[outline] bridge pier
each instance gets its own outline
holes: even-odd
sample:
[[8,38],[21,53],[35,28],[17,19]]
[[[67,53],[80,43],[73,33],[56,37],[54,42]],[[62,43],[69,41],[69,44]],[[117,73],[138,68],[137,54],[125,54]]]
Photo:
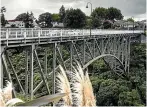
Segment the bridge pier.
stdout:
[[2,60],[4,60],[2,58],[4,54],[3,55],[4,49],[3,45],[2,47],[1,45],[0,52],[0,56],[1,54],[0,61],[0,87],[2,90],[3,86],[3,72],[4,72]]
[[34,53],[35,45],[33,43],[30,47],[30,92],[31,98],[32,100],[34,95],[33,92],[33,79],[34,71],[33,73],[34,67]]
[[29,77],[28,72],[28,50],[26,48],[25,53],[25,94],[27,98],[28,92],[28,84],[29,80],[27,79],[29,78],[28,75]]
[[57,54],[56,51],[57,43],[55,42],[53,46],[53,72],[52,76],[53,78],[52,79],[53,83],[52,81],[53,85],[51,86],[53,86],[52,91],[53,94],[55,94],[55,76],[56,64],[57,56],[56,58]]

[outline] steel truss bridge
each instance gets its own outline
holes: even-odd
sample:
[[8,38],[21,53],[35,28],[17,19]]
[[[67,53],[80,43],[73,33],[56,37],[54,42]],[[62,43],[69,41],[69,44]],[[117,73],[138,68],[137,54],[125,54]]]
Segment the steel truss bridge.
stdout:
[[[89,30],[63,30],[53,29],[55,30],[49,29],[1,29],[1,61],[0,84],[3,88],[3,78],[5,78],[13,83],[14,80],[18,85],[19,91],[26,95],[30,95],[32,100],[36,92],[44,86],[44,90],[45,94],[50,94],[50,92],[55,93],[55,72],[58,65],[61,64],[65,70],[71,70],[74,63],[74,61],[78,61],[82,66],[84,70],[91,64],[95,61],[101,58],[109,67],[113,71],[120,76],[123,77],[129,72],[130,48],[130,42],[132,41],[144,31],[136,30],[133,31],[129,30],[108,30],[92,29],[90,34]],[[9,50],[16,48],[23,51],[24,58],[23,63],[25,69],[21,71],[25,74],[23,81],[19,72],[18,74],[16,65],[15,67],[11,59],[14,54],[10,54]],[[34,74],[39,73],[41,80],[38,84],[34,83]],[[48,81],[52,81],[52,89],[49,88]],[[49,80],[48,76],[49,78],[50,75],[53,79]],[[40,54],[40,50],[43,50],[41,56]],[[37,72],[35,68],[37,64]],[[50,54],[50,59],[48,58]],[[43,58],[43,60],[39,59]],[[15,96],[15,90],[14,93]]]

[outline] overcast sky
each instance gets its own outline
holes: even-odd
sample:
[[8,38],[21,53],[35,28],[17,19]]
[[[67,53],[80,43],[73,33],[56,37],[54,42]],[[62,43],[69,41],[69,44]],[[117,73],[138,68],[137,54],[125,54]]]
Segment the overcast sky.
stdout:
[[7,11],[5,14],[5,16],[7,20],[11,20],[15,18],[18,14],[23,13],[29,11],[29,12],[31,11],[33,12],[35,17],[38,18],[39,14],[46,12],[54,13],[58,13],[61,6],[62,5],[64,5],[65,9],[71,8],[80,8],[84,13],[85,11],[86,15],[90,15],[90,8],[85,8],[87,3],[87,2],[91,2],[93,5],[93,9],[97,7],[103,7],[107,8],[112,6],[117,8],[121,10],[123,15],[127,18],[133,16],[134,16],[136,20],[142,20],[146,18],[146,0],[1,0],[1,6],[5,6],[7,10]]

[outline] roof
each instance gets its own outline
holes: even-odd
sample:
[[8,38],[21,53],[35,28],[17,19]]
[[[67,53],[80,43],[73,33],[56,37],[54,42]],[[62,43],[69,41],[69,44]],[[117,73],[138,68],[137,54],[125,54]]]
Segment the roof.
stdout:
[[[6,20],[9,22],[15,22],[20,20]],[[20,22],[22,22],[21,20]]]

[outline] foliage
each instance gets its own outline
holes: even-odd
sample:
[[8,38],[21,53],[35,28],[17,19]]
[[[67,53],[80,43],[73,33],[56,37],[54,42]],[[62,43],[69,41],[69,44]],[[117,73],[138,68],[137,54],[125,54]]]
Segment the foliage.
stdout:
[[90,76],[97,102],[97,105],[102,106],[145,106],[146,101],[146,97],[145,95],[146,89],[145,85],[146,81],[145,66],[146,68],[145,62],[146,58],[145,57],[145,44],[134,43],[132,44],[131,45],[131,57],[130,65],[129,80],[121,79],[120,78],[120,77],[113,72],[109,70],[106,66],[104,66],[105,63],[101,60],[94,62],[90,67],[89,65],[89,70],[94,73],[91,77]]
[[33,28],[34,27],[33,22],[33,15],[32,11],[30,15],[27,11],[27,13],[22,13],[18,15],[15,19],[15,20],[22,21],[25,23],[25,28]]
[[123,16],[120,10],[116,8],[112,7],[108,8],[107,18],[110,20],[114,20],[115,19],[119,20],[123,19]]
[[119,94],[119,98],[118,105],[121,106],[125,105],[126,106],[143,106],[141,103],[141,101],[138,93],[137,90],[133,89],[132,91],[123,92]]
[[5,6],[1,7],[1,26],[4,27],[6,25],[7,21],[5,19],[4,12],[6,12],[6,8],[4,7]]
[[96,17],[92,17],[92,26],[93,28],[97,28],[101,26],[102,25],[102,21],[98,18]]
[[52,16],[51,13],[47,12],[45,13],[41,13],[43,14],[39,15],[38,21],[40,25],[40,27],[44,28],[48,28],[52,27],[52,22],[51,24],[52,20]]
[[3,5],[3,7],[1,7],[1,12],[2,14],[7,11],[6,10],[6,9]]
[[60,22],[63,22],[66,14],[65,9],[66,8],[62,5],[59,11]]
[[108,10],[107,9],[102,7],[100,7],[96,8],[92,13],[91,16],[94,18],[103,20],[107,19],[106,15],[107,17],[107,12]]
[[2,12],[1,17],[1,26],[4,27],[5,26],[7,21],[6,20],[4,14]]
[[85,13],[84,13],[79,9],[71,9],[66,11],[66,15],[64,21],[65,26],[71,28],[83,28],[86,24],[86,17]]
[[52,14],[52,21],[55,22],[59,22],[60,20],[60,18],[59,14]]
[[127,21],[132,22],[134,22],[134,19],[132,18],[128,18]]
[[111,22],[107,20],[103,22],[103,26],[105,30],[106,29],[112,28],[112,22]]
[[104,25],[103,25],[105,29],[111,28],[111,23],[110,23],[107,21],[105,20],[109,20],[113,21],[115,19],[120,19],[118,20],[123,19],[123,17],[121,11],[118,9],[113,7],[107,8],[109,9],[101,7],[97,7],[96,10],[95,8],[91,15],[92,19],[92,25],[95,29],[96,28],[101,26],[103,21],[104,21]]

